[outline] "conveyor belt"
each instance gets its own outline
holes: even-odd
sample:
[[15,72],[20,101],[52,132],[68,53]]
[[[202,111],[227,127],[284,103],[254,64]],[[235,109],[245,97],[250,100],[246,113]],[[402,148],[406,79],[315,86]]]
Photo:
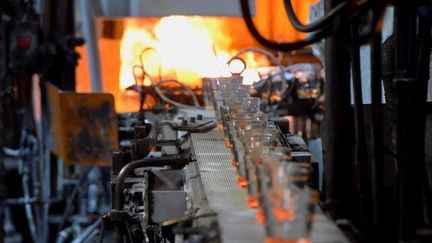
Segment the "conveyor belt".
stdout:
[[[214,130],[210,132],[198,134],[192,134],[192,143],[196,157],[204,188],[210,206],[214,211],[218,213],[218,221],[220,228],[222,241],[226,243],[260,243],[264,242],[264,229],[262,225],[259,225],[255,219],[256,211],[248,207],[246,203],[246,192],[237,185],[236,174],[235,168],[231,164],[231,155],[229,150],[224,147],[223,142],[223,134],[218,130]],[[333,222],[328,219],[320,210],[317,210],[312,232],[312,242],[321,243],[342,243],[349,242]]]

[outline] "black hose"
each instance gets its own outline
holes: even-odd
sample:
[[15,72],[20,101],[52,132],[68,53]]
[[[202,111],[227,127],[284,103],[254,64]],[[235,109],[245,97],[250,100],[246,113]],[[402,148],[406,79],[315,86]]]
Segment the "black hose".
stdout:
[[[248,0],[240,0],[242,14],[246,25],[249,31],[258,42],[265,47],[273,50],[282,51],[291,51],[303,48],[329,36],[341,27],[345,25],[350,21],[360,16],[368,10],[374,7],[381,6],[386,6],[387,1],[385,0],[381,1],[369,0],[355,7],[352,12],[341,15],[339,19],[334,16],[333,23],[326,26],[322,29],[310,35],[305,39],[300,41],[284,43],[280,43],[269,40],[262,36],[254,25],[250,11]],[[358,43],[365,44],[376,32],[376,28],[380,20],[378,20],[373,23],[371,31],[366,34],[359,37]],[[338,8],[337,5],[333,10]]]
[[[149,167],[154,167],[171,166],[175,165],[178,166],[182,165],[186,165],[190,160],[189,158],[185,159],[184,157],[179,156],[175,156],[170,158],[148,158],[141,160],[131,162],[126,165],[122,168],[118,174],[115,184],[115,188],[113,197],[113,204],[112,208],[116,210],[121,210],[121,203],[123,199],[123,195],[122,192],[124,188],[124,184],[127,177],[133,171],[138,168]],[[120,229],[116,226],[117,238],[116,242],[120,243],[124,243],[124,237],[122,234]]]
[[340,4],[333,9],[325,16],[320,19],[306,25],[302,24],[297,17],[293,8],[291,0],[284,0],[284,4],[286,13],[293,27],[297,30],[301,32],[312,32],[317,31],[324,28],[331,24],[336,16],[344,11],[345,11],[349,4],[353,2],[352,0],[344,2]]
[[359,37],[355,40],[351,40],[351,44],[354,45],[362,45],[366,44],[373,38],[377,35],[381,33],[382,23],[384,16],[387,4],[388,4],[388,0],[384,0],[380,1],[368,1],[362,5],[359,6],[359,8],[358,12],[362,12],[367,10],[372,7],[374,9],[372,21],[371,26],[368,32],[358,36]]
[[[362,89],[361,69],[360,60],[360,46],[354,45],[351,49],[351,67],[353,88],[354,104],[354,115],[355,137],[355,176],[358,177],[358,183],[356,186],[359,193],[360,213],[361,218],[366,219],[366,215],[367,209],[365,208],[367,204],[366,200],[367,176],[367,153],[365,137],[364,112],[363,108]],[[352,39],[355,40],[358,38],[358,27],[357,23],[352,23],[351,30]]]
[[[372,109],[371,120],[371,155],[372,155],[370,172],[371,174],[371,192],[372,222],[374,227],[376,228],[380,227],[381,219],[382,216],[381,209],[380,193],[382,193],[383,161],[383,154],[382,149],[384,145],[383,142],[383,133],[382,100],[382,48],[381,40],[382,42],[381,31],[379,21],[382,21],[383,16],[385,9],[384,5],[381,9],[377,8],[372,14],[373,21],[376,27],[372,30],[370,44],[371,79],[371,105]],[[375,31],[378,33],[374,36]]]
[[382,151],[383,145],[383,127],[382,104],[382,66],[381,35],[377,35],[371,40],[370,47],[371,56],[370,54],[371,68],[371,105],[372,109],[371,122],[372,127],[371,140],[372,155],[371,178],[371,187],[372,207],[373,223],[375,227],[379,227],[381,217],[380,194],[382,191],[383,163],[383,155]]
[[[326,197],[326,205],[332,215],[336,218],[349,218],[353,211],[351,205],[351,196],[348,192],[352,191],[352,142],[353,136],[351,123],[352,123],[350,96],[350,56],[348,51],[344,47],[344,40],[349,38],[350,35],[347,29],[339,29],[335,34],[326,39],[325,44],[325,92],[324,90],[326,105],[325,116],[323,140],[326,162],[324,165],[325,169]],[[325,3],[325,9],[332,9],[344,0],[327,0]]]
[[114,195],[113,205],[113,209],[120,210],[122,198],[123,198],[122,193],[126,177],[134,170],[138,168],[147,167],[151,167],[174,166],[184,166],[190,162],[190,158],[179,156],[175,156],[170,158],[154,158],[150,159],[148,158],[141,160],[131,162],[123,167],[119,173],[116,180]]
[[248,0],[240,0],[243,18],[248,29],[252,35],[259,43],[267,48],[274,50],[281,51],[291,51],[295,50],[300,49],[316,42],[324,38],[334,32],[336,28],[332,28],[319,31],[311,35],[304,40],[295,42],[287,43],[280,43],[269,40],[262,36],[256,28],[253,22],[251,14]]

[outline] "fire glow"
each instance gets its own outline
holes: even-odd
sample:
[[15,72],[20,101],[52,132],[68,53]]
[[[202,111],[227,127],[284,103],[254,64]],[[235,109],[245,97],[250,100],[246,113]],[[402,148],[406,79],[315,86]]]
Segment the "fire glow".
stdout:
[[[202,77],[210,77],[231,76],[226,62],[240,50],[231,48],[232,42],[231,37],[223,32],[223,27],[218,19],[194,16],[171,16],[161,18],[155,23],[128,19],[124,22],[125,28],[121,42],[120,50],[121,54],[120,86],[122,90],[135,83],[133,71],[133,66],[143,64],[145,70],[154,82],[159,79],[176,79],[192,87],[200,87]],[[260,80],[255,68],[268,65],[268,60],[264,57],[250,53],[246,53],[242,55],[248,67],[243,74],[246,83],[251,83]],[[151,82],[148,78],[144,82]]]

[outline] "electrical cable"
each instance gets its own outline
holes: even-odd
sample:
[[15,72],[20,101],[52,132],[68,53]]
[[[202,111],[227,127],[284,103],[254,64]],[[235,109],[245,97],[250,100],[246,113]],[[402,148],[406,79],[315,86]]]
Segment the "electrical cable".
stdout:
[[[251,48],[245,48],[241,50],[235,55],[226,63],[228,63],[234,59],[237,58],[244,53],[249,52],[256,52],[261,54],[264,55],[270,59],[279,67],[281,71],[280,75],[283,81],[281,91],[283,92],[287,89],[288,81],[285,76],[285,69],[284,67],[278,58],[277,58],[271,53],[263,49],[250,47]],[[291,84],[289,88],[292,89]]]
[[[143,91],[142,86],[143,88],[144,84],[145,77],[148,77],[150,80],[152,84],[153,82],[153,81],[150,75],[144,71],[144,70],[143,66],[138,65],[134,65],[132,68],[132,74],[135,82],[135,86],[133,90],[137,91],[139,94],[139,114],[142,114],[143,110],[143,106],[145,101],[145,95],[143,95]],[[141,83],[139,82],[135,73],[136,68],[140,69],[143,75],[142,81]]]
[[372,2],[369,6],[365,3],[362,7],[361,5],[359,11],[360,12],[367,10],[369,7],[374,7],[376,8],[373,15],[372,19],[372,23],[370,29],[366,34],[361,35],[360,34],[356,40],[352,40],[351,44],[354,45],[362,45],[367,43],[373,38],[375,34],[380,33],[381,33],[382,25],[383,20],[386,9],[386,6],[388,2],[388,0],[376,1],[372,1],[370,0],[366,3]]
[[[334,17],[333,24],[327,26],[313,33],[304,39],[296,42],[281,43],[266,39],[265,37],[260,34],[253,22],[248,0],[240,0],[242,14],[246,25],[249,31],[252,35],[259,43],[267,48],[274,50],[281,51],[291,51],[295,50],[300,49],[316,42],[334,33],[338,29],[342,26],[347,24],[351,20],[356,18],[365,12],[378,4],[376,0],[369,0],[362,3],[358,5],[353,8],[352,12],[344,14],[346,16]],[[369,34],[365,36],[361,36],[360,38],[368,38]],[[381,2],[387,2],[385,1],[378,1]]]
[[217,124],[216,120],[209,120],[195,126],[191,127],[187,126],[183,126],[178,124],[177,123],[170,120],[165,120],[158,122],[159,127],[160,126],[163,126],[167,125],[171,127],[173,129],[179,131],[185,131],[191,133],[200,133],[207,132],[215,128]]
[[[140,87],[143,86],[144,86],[144,81],[145,77],[149,78],[149,79],[153,84],[153,80],[151,76],[144,70],[143,66],[137,65],[133,65],[132,69],[132,73],[134,78],[135,84]],[[140,69],[142,73],[143,77],[142,82],[138,82],[137,76],[135,74],[135,69]]]
[[312,32],[317,31],[329,25],[333,22],[335,17],[340,14],[344,11],[346,11],[349,6],[353,4],[353,0],[346,1],[340,4],[333,9],[325,16],[320,19],[308,24],[302,24],[296,15],[291,0],[284,0],[284,5],[286,13],[293,27],[297,30],[301,32]]
[[177,107],[182,108],[188,109],[193,108],[193,109],[202,108],[203,110],[203,107],[197,106],[193,106],[184,104],[174,101],[168,97],[163,94],[160,89],[156,87],[155,89],[155,93],[165,102]]
[[159,80],[163,79],[162,78],[162,60],[160,56],[160,53],[155,49],[157,48],[151,47],[147,47],[142,50],[139,56],[140,63],[143,70],[144,70],[144,64],[143,59],[142,57],[144,53],[151,50],[155,52],[159,57],[159,65],[158,70]]
[[[172,82],[178,84],[189,93],[192,97],[194,104],[195,107],[199,107],[200,105],[198,99],[194,93],[188,86],[181,82],[175,79],[163,79],[158,81],[152,86],[156,89],[159,89],[158,86],[164,83]],[[174,102],[180,104],[180,103],[174,101],[162,94],[165,97],[163,98],[167,98],[171,101],[168,103]],[[182,105],[184,105],[183,103]]]
[[[138,68],[142,70],[144,76],[149,78],[153,84],[153,87],[156,94],[164,101],[174,106],[176,106],[182,108],[201,108],[198,99],[191,89],[184,84],[177,80],[173,79],[160,80],[155,83],[152,80],[151,76],[145,71],[143,66],[138,65],[134,65],[132,69],[132,73],[136,84],[139,88],[138,92],[141,93],[141,89],[140,87],[144,84],[139,84],[138,80],[135,74],[135,69]],[[162,91],[157,87],[160,85],[167,82],[174,82],[178,84],[189,93],[192,97],[194,104],[193,106],[177,102],[171,99],[162,93]],[[140,97],[140,111],[142,108],[143,102]]]
[[318,41],[324,38],[332,33],[341,25],[341,21],[336,22],[335,26],[332,26],[332,28],[326,28],[315,33],[307,37],[306,39],[299,41],[287,43],[280,43],[269,40],[262,36],[254,25],[251,14],[248,0],[240,0],[242,14],[246,25],[249,31],[252,35],[259,43],[267,48],[274,50],[281,51],[291,51],[305,47]]

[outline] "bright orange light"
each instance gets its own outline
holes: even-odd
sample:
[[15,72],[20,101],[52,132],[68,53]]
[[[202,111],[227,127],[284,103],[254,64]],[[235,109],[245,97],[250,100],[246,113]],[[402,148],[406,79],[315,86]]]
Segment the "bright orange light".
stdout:
[[246,64],[240,59],[233,59],[233,60],[229,62],[229,69],[232,74],[240,74],[245,70],[246,66]]
[[[121,53],[120,86],[122,90],[135,82],[133,75],[132,69],[134,65],[138,65],[142,62],[145,70],[154,81],[160,78],[174,78],[193,87],[201,86],[201,78],[208,77],[230,76],[229,68],[226,63],[230,57],[236,54],[238,50],[230,49],[232,39],[222,31],[223,27],[217,18],[210,18],[194,16],[171,16],[161,18],[156,24],[149,26],[149,25],[135,19],[128,19],[124,22],[125,29],[121,43]],[[249,69],[264,65],[269,65],[267,61],[264,57],[250,53],[242,55]],[[256,81],[257,77],[250,74],[244,76],[246,84]],[[254,80],[249,80],[250,76]],[[139,59],[141,54],[142,60]],[[146,83],[150,82],[146,79]]]
[[242,77],[243,75],[243,84],[250,85],[251,85],[255,82],[257,82],[261,79],[260,78],[259,74],[256,69],[246,68],[241,75]]

